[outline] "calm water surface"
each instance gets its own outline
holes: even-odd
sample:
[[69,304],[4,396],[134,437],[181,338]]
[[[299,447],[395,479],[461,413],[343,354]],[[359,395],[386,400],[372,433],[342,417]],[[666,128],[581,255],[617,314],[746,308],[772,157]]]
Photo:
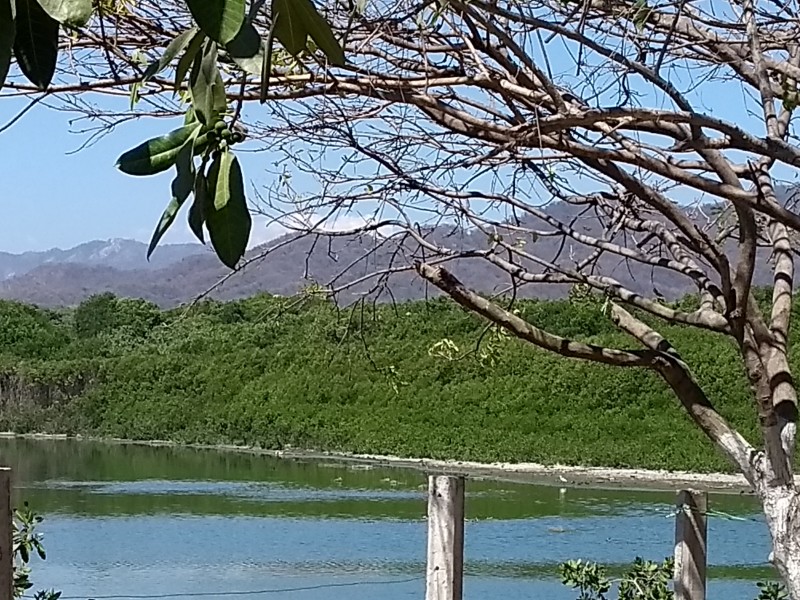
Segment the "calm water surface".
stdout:
[[[130,598],[152,595],[213,600],[277,598],[316,600],[334,598],[399,600],[424,598],[425,520],[425,475],[417,471],[279,459],[217,451],[80,442],[2,439],[0,443],[0,463],[14,467],[17,501],[26,500],[46,518],[41,527],[49,558],[33,565],[36,587],[63,589],[65,598]],[[557,563],[581,557],[618,567],[638,556],[658,561],[671,553],[674,524],[671,514],[674,493],[621,491],[568,487],[563,494],[556,487],[474,480],[467,482],[466,566],[465,599],[472,600],[487,598],[573,600],[576,596],[557,582]],[[713,496],[712,507],[730,517],[713,517],[709,522],[710,598],[755,598],[755,581],[774,576],[766,563],[769,541],[754,500],[743,496]]]

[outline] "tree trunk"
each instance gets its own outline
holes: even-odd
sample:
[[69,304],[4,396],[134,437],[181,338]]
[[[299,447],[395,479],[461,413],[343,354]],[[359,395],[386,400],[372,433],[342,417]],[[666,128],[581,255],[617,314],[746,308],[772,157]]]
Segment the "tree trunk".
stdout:
[[771,560],[781,577],[792,600],[800,600],[800,513],[797,509],[800,505],[800,493],[790,487],[774,487],[765,489],[761,493],[764,511],[772,540],[772,547]]

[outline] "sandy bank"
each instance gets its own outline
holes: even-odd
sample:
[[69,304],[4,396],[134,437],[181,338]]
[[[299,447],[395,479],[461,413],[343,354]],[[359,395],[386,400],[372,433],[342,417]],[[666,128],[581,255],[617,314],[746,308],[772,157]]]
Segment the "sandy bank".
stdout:
[[267,450],[247,446],[223,445],[183,444],[167,441],[142,441],[86,436],[73,436],[42,434],[16,434],[12,432],[0,432],[0,438],[51,439],[73,439],[116,444],[127,444],[157,447],[162,446],[249,453],[286,459],[307,460],[321,460],[357,464],[362,468],[388,467],[395,468],[410,468],[430,473],[445,474],[461,474],[469,477],[564,486],[577,485],[591,487],[606,487],[634,489],[667,490],[671,491],[686,487],[724,493],[751,493],[750,487],[743,476],[723,473],[697,473],[677,471],[570,466],[566,465],[546,465],[534,463],[482,463],[467,461],[425,459],[378,455],[354,454],[295,449]]

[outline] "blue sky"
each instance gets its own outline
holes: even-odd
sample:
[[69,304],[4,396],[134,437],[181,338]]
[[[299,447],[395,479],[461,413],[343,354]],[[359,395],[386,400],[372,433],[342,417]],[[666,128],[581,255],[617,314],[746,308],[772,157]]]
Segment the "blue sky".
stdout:
[[[120,153],[148,138],[180,125],[180,121],[144,119],[122,126],[93,146],[70,155],[85,140],[85,136],[70,133],[70,115],[38,105],[25,115],[22,120],[0,135],[0,195],[5,214],[0,221],[0,251],[15,252],[73,246],[89,240],[121,237],[147,241],[169,197],[170,172],[151,177],[130,177],[119,172],[113,164]],[[179,218],[165,238],[164,242],[183,242],[195,240],[183,218]],[[266,183],[266,173],[258,169],[255,156],[242,158],[246,175],[250,181]],[[0,128],[25,104],[4,98],[0,105]]]
[[[143,119],[125,124],[92,146],[70,155],[87,138],[70,132],[70,115],[38,105],[7,131],[0,132],[0,196],[4,213],[0,223],[0,251],[17,252],[71,247],[93,239],[130,238],[147,241],[169,197],[170,172],[147,178],[125,176],[113,166],[120,153],[150,137],[161,134],[181,124],[180,120]],[[712,83],[702,86],[693,94],[699,109],[735,121],[760,135],[762,127],[744,112],[742,92],[729,84]],[[265,170],[271,157],[264,154],[241,154],[241,158],[248,185],[262,186],[269,183],[272,176]],[[185,215],[181,214],[162,243],[195,241],[186,224]],[[24,102],[4,97],[0,103],[0,129],[25,106]],[[262,242],[276,233],[274,228],[267,232],[263,221],[256,221],[252,243]],[[550,58],[557,62],[558,48]],[[258,111],[256,105],[249,111]]]

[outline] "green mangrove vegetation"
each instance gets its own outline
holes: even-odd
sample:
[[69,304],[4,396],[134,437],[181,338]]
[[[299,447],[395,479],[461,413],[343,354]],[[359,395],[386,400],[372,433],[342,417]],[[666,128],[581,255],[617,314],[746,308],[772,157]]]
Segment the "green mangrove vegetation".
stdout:
[[[296,448],[482,461],[514,461],[707,471],[731,469],[682,412],[667,386],[653,374],[568,360],[539,350],[487,327],[484,322],[444,299],[388,305],[361,304],[344,310],[318,298],[292,299],[262,295],[234,302],[203,301],[189,310],[162,311],[147,302],[100,295],[73,309],[55,311],[0,301],[0,427],[19,432],[80,433],[136,439],[166,439],[180,442],[248,444],[273,449]],[[720,411],[748,438],[757,439],[757,417],[735,348],[724,339],[692,328],[662,327]],[[627,347],[633,344],[604,316],[601,301],[575,294],[561,301],[519,301],[514,307],[526,318],[556,333],[591,342]]]

